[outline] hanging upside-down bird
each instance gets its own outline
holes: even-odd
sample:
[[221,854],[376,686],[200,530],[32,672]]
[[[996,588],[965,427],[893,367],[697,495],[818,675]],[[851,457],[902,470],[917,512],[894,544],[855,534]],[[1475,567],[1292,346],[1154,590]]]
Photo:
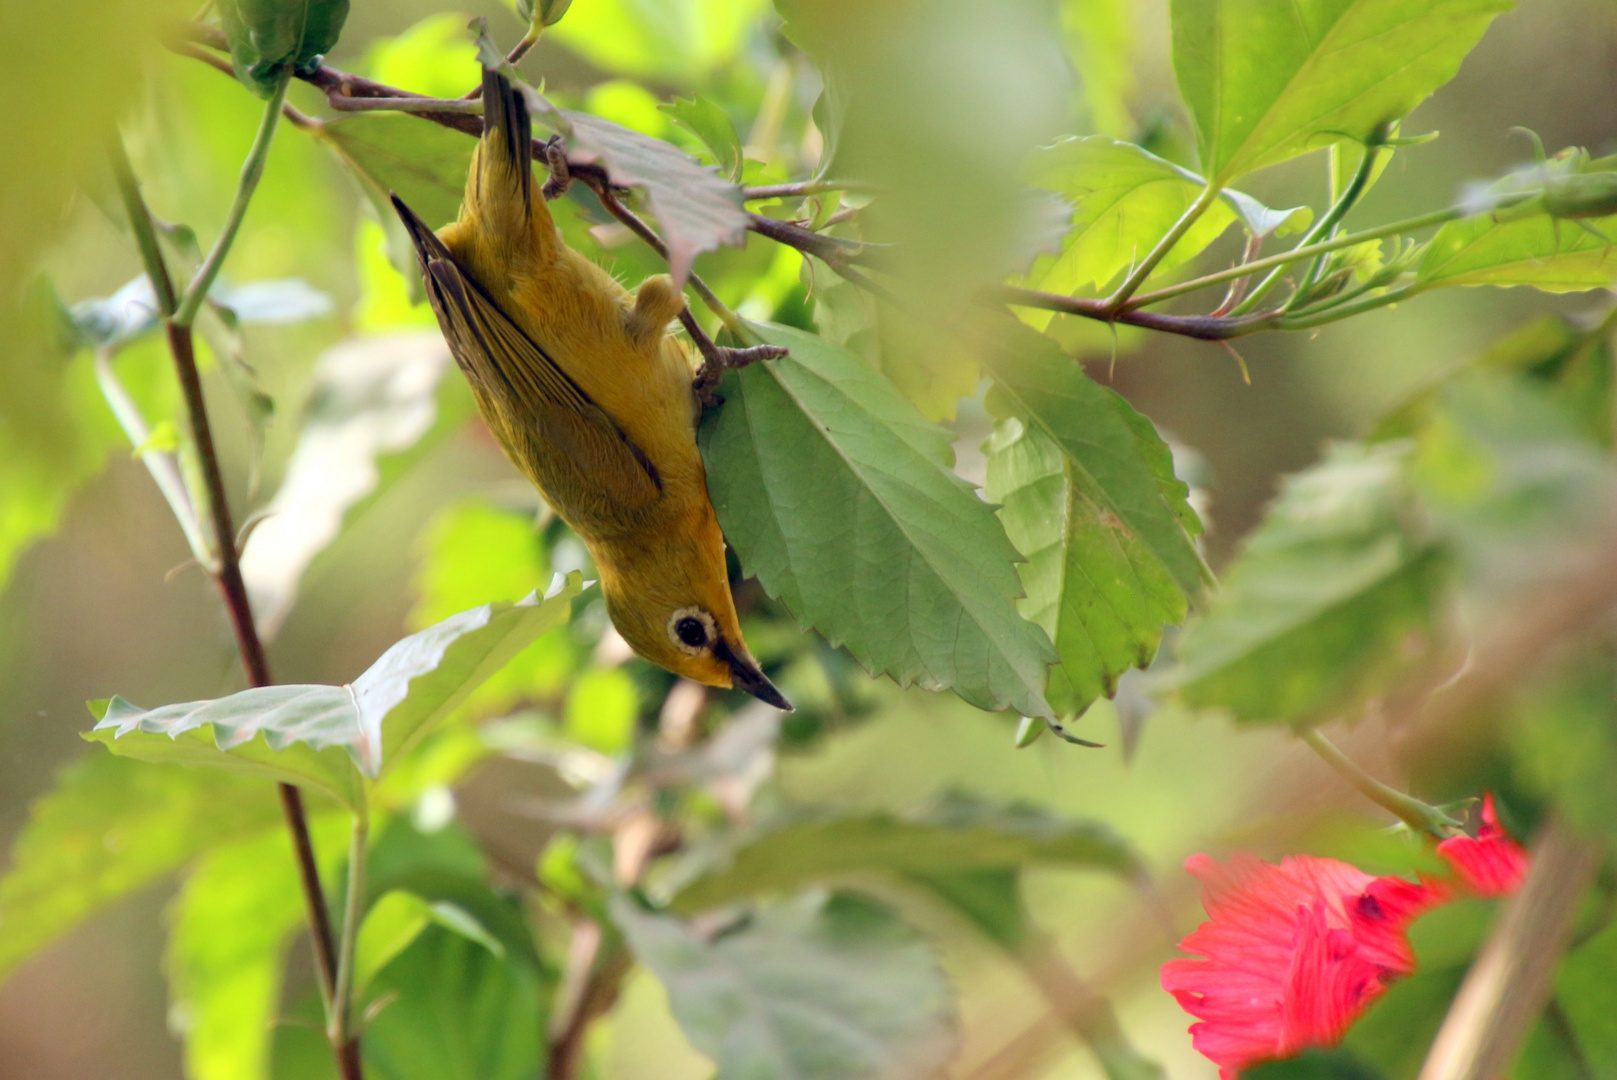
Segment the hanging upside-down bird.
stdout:
[[458,220],[435,234],[395,195],[392,200],[415,243],[433,310],[490,430],[512,460],[588,547],[595,561],[611,621],[637,653],[669,670],[708,685],[738,687],[780,709],[792,708],[761,670],[743,642],[727,578],[723,538],[709,496],[694,433],[698,412],[688,351],[667,329],[684,304],[667,275],[651,276],[632,295],[601,268],[563,243],[533,177],[530,120],[524,97],[503,75],[491,70],[483,74],[484,132],[474,155]]

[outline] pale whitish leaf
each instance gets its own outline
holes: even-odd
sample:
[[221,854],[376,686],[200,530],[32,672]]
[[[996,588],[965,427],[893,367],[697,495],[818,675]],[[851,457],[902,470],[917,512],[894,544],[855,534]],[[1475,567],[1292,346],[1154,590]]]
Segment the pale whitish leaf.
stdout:
[[1224,579],[1205,616],[1189,624],[1176,646],[1177,664],[1152,680],[1153,687],[1177,690],[1191,705],[1224,708],[1243,721],[1306,724],[1346,715],[1420,656],[1415,645],[1430,628],[1446,564],[1445,552],[1411,523],[1410,490],[1406,474],[1409,444],[1335,444],[1320,465],[1286,478],[1280,494]]
[[[1029,284],[1042,290],[1067,295],[1107,285],[1148,254],[1206,187],[1205,179],[1132,144],[1102,136],[1066,139],[1038,151],[1031,164],[1031,181],[1071,202],[1076,211],[1058,254],[1040,259],[1026,277]],[[1306,227],[1313,215],[1307,207],[1274,211],[1242,192],[1226,191],[1221,200],[1208,209],[1158,265],[1157,274],[1172,269],[1199,254],[1239,218],[1254,235],[1294,232]],[[1047,325],[1054,313],[1029,311],[1023,317],[1037,328]]]
[[990,508],[954,473],[949,435],[920,416],[886,379],[848,352],[802,331],[759,324],[760,339],[790,348],[790,356],[729,373],[720,389],[727,403],[707,416],[699,433],[715,509],[743,568],[802,622],[848,650],[871,671],[931,689],[950,689],[984,709],[1014,708],[1029,716],[1051,714],[1042,692],[1053,652],[1043,631],[1018,616],[1015,552]]
[[724,245],[738,246],[745,242],[747,221],[739,188],[713,169],[702,164],[672,145],[587,113],[558,109],[530,87],[523,86],[532,113],[541,121],[567,137],[570,146],[579,156],[603,163],[614,184],[643,188],[668,248],[670,272],[677,284],[683,281],[697,255]]
[[[165,957],[170,996],[169,1021],[171,1030],[183,1039],[186,1075],[191,1080],[259,1080],[268,1074],[270,1043],[279,1004],[285,949],[307,915],[291,842],[285,828],[277,828],[211,850],[192,868],[170,910],[170,925]],[[330,876],[343,849],[348,815],[329,815],[311,821],[316,853],[327,853],[321,871]]]
[[787,901],[764,905],[708,938],[677,918],[646,912],[624,896],[611,901],[611,914],[638,959],[664,982],[675,1018],[693,1045],[716,1063],[716,1080],[893,1080],[929,1075],[947,1060],[954,1044],[953,1008],[948,985],[924,939],[885,907],[860,897],[812,893]]
[[11,848],[8,872],[0,880],[0,980],[11,967],[110,902],[159,880],[210,846],[277,822],[280,810],[271,792],[253,782],[209,770],[157,770],[136,762],[94,752],[74,762],[60,773],[55,787],[35,801]]
[[493,673],[544,632],[565,622],[583,583],[577,572],[557,581],[543,601],[535,595],[516,603],[489,604],[461,613],[398,642],[348,686],[299,685],[253,688],[225,698],[141,710],[115,697],[89,737],[123,754],[153,760],[209,765],[315,785],[351,805],[357,805],[361,786],[342,750],[368,777],[379,777],[384,761],[392,762]]
[[432,428],[437,415],[435,393],[451,356],[436,330],[360,339],[342,343],[325,353],[316,365],[302,430],[282,482],[242,553],[242,569],[262,635],[273,638],[293,606],[301,576],[315,556],[336,538],[346,512],[376,486],[380,477],[377,458],[410,448]]
[[1495,16],[1511,7],[1509,0],[1302,0],[1289,4],[1247,0],[1174,0],[1171,6],[1174,64],[1180,88],[1197,126],[1202,169],[1221,186],[1240,175],[1337,141],[1363,141],[1379,123],[1400,119],[1451,77]]
[[883,813],[838,817],[803,811],[761,825],[716,852],[699,852],[666,883],[678,911],[695,912],[761,895],[781,895],[840,875],[876,871],[911,874],[961,870],[1012,869],[1032,864],[1094,869],[1132,877],[1142,867],[1129,843],[1101,823],[1059,817],[1031,806],[994,804],[963,796],[949,796],[917,812],[900,816]]
[[1099,697],[1114,695],[1119,677],[1131,667],[1146,667],[1155,655],[1164,627],[1182,622],[1188,610],[1186,593],[1160,558],[1134,529],[1108,507],[1108,496],[1050,435],[1013,417],[1001,421],[988,445],[987,495],[1001,505],[1000,516],[1009,536],[1027,560],[1019,567],[1027,597],[1019,604],[1023,614],[1049,632],[1062,661],[1052,672],[1047,698],[1063,715],[1081,711]]
[[209,300],[230,309],[237,321],[246,324],[284,325],[314,319],[331,313],[334,306],[331,297],[300,278],[285,278],[250,282],[239,285],[215,283],[209,294]]

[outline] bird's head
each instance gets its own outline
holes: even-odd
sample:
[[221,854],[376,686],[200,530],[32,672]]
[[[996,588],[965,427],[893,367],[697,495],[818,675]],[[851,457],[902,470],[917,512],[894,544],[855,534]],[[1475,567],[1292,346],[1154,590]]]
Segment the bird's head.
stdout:
[[613,624],[636,653],[674,673],[707,685],[738,688],[777,708],[790,711],[793,707],[767,678],[745,644],[726,577],[722,535],[715,520],[684,543],[668,536],[648,546],[636,545],[626,549],[616,545],[595,552],[604,597]]

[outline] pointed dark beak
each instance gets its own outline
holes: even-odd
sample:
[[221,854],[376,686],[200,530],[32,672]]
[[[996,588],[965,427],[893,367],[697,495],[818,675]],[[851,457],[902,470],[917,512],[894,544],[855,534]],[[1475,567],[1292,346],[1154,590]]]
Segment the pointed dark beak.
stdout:
[[778,709],[794,712],[794,707],[790,704],[750,657],[736,655],[722,638],[715,647],[715,654],[727,664],[732,676],[733,686]]

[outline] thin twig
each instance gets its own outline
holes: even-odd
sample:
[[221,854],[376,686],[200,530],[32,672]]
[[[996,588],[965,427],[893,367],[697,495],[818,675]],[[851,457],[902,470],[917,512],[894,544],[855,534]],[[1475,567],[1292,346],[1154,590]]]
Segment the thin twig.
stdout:
[[1114,312],[1120,310],[1123,306],[1202,215],[1219,197],[1221,190],[1217,185],[1209,184],[1140,263],[1135,266],[1115,292],[1106,300],[1107,310]]
[[338,93],[328,94],[328,103],[336,110],[343,112],[391,111],[405,113],[449,113],[481,116],[483,110],[481,101],[461,98],[451,99],[407,96],[393,97],[353,97]]
[[809,180],[794,182],[746,187],[743,191],[744,198],[748,201],[762,200],[778,198],[805,197],[830,191],[845,191],[864,192],[872,190],[870,185],[855,181]]
[[1461,824],[1439,810],[1376,779],[1345,755],[1314,727],[1300,733],[1301,740],[1366,797],[1388,811],[1414,829],[1443,841],[1461,832]]

